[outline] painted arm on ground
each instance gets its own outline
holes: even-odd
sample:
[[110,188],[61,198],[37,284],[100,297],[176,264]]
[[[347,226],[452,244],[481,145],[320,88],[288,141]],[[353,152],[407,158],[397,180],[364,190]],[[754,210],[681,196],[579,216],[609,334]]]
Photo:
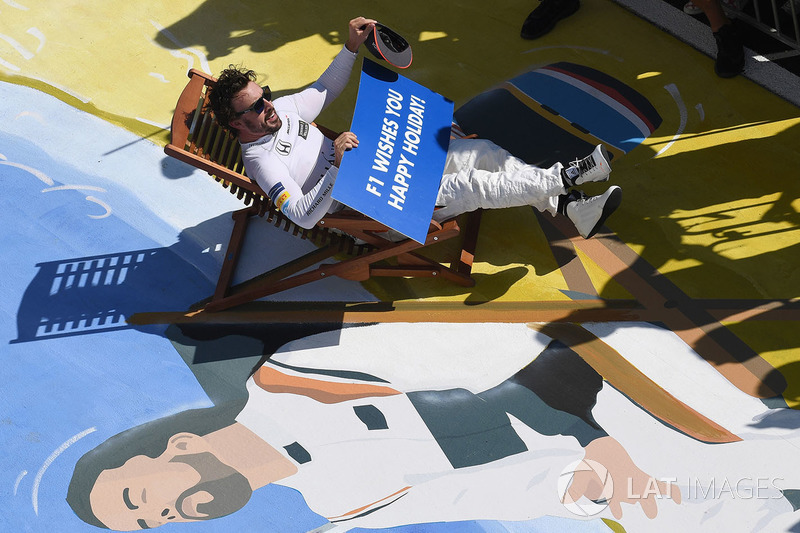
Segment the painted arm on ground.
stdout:
[[[571,501],[578,501],[582,496],[594,501],[606,501],[614,517],[620,520],[623,516],[622,503],[641,505],[643,511],[648,518],[653,519],[658,515],[658,499],[670,498],[677,504],[681,504],[681,493],[677,486],[657,479],[638,468],[622,445],[609,435],[592,441],[585,448],[586,454],[580,468],[574,472],[571,484],[567,492]],[[606,477],[606,472],[612,483],[604,483],[600,476]]]
[[584,448],[594,440],[608,435],[594,419],[592,410],[597,400],[597,395],[603,386],[603,378],[578,355],[560,341],[553,340],[535,359],[500,385],[479,395],[484,398],[498,397],[492,401],[542,435],[566,435],[575,437]]
[[[508,381],[516,386],[525,388],[515,392],[519,395],[529,389],[546,407],[531,409],[536,399],[514,402],[511,413],[542,434],[553,435],[558,434],[574,436],[585,449],[583,468],[576,470],[568,492],[573,502],[584,496],[591,500],[607,500],[613,516],[618,519],[622,517],[622,503],[640,504],[647,517],[654,518],[658,514],[657,497],[671,497],[678,504],[681,500],[679,488],[656,479],[638,468],[622,445],[606,433],[595,420],[591,413],[603,384],[603,378],[576,353],[559,341],[552,341],[539,357]],[[612,494],[605,494],[601,475],[604,467],[614,482]],[[602,466],[595,468],[597,462]]]
[[[544,515],[577,517],[564,505],[585,498],[597,501],[607,499],[612,516],[622,518],[622,503],[640,504],[647,518],[656,517],[659,497],[666,496],[680,504],[679,489],[657,480],[636,466],[627,451],[594,420],[591,411],[603,386],[603,379],[574,352],[558,341],[552,341],[539,357],[503,383],[477,395],[463,389],[407,392],[408,397],[453,467],[451,471],[432,474],[424,479],[410,479],[409,491],[383,508],[348,521],[348,525],[363,527],[388,527],[411,523],[488,519],[517,521],[534,519]],[[561,471],[572,463],[577,464],[567,495],[559,501],[558,484]],[[616,489],[610,494],[605,494],[600,474],[608,471]]]
[[[586,448],[582,464],[590,467],[596,463],[607,465],[608,474],[614,482],[610,494],[604,494],[604,483],[596,473],[602,469],[577,467],[566,495],[559,495],[560,464],[565,468],[580,458],[580,451],[566,447],[560,449],[557,442],[544,446],[528,456],[511,456],[499,462],[432,475],[409,488],[406,493],[396,495],[391,503],[341,522],[344,527],[383,528],[414,524],[475,520],[529,521],[545,516],[568,518],[577,520],[597,518],[606,514],[587,516],[574,513],[567,507],[570,502],[578,502],[583,497],[599,502],[607,501],[613,518],[623,519],[622,503],[640,505],[646,517],[652,520],[657,517],[660,500],[670,498],[677,504],[682,503],[679,487],[658,480],[637,467],[623,447],[610,436],[594,439]],[[578,525],[566,529],[581,530]]]
[[[658,480],[638,468],[621,444],[603,431],[592,415],[591,411],[596,402],[597,394],[603,386],[602,377],[576,353],[559,341],[552,341],[541,355],[512,379],[527,386],[552,408],[577,416],[582,422],[571,424],[559,432],[566,435],[571,431],[585,449],[585,457],[580,469],[576,469],[568,493],[572,501],[578,501],[582,495],[591,500],[607,500],[613,516],[619,520],[622,516],[622,503],[640,504],[647,518],[655,518],[658,511],[657,497],[669,497],[679,504],[681,500],[680,489]],[[604,467],[613,481],[611,495],[604,492],[608,485],[604,485],[601,479]]]

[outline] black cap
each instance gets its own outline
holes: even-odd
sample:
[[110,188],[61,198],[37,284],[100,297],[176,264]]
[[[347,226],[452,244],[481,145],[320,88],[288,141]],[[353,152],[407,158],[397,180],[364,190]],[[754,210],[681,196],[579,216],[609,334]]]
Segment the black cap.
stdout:
[[381,24],[376,24],[374,29],[368,36],[365,42],[366,47],[373,55],[379,59],[383,59],[392,65],[399,68],[407,68],[412,63],[412,51],[408,41],[391,29]]

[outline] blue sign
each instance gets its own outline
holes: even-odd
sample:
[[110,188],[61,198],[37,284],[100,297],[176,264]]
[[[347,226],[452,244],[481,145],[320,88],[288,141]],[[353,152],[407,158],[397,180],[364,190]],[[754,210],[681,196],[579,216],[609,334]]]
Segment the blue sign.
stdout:
[[332,194],[335,199],[403,234],[421,243],[426,239],[446,159],[454,104],[442,96],[372,61],[364,59],[357,101],[351,129],[359,139],[359,147],[345,153]]

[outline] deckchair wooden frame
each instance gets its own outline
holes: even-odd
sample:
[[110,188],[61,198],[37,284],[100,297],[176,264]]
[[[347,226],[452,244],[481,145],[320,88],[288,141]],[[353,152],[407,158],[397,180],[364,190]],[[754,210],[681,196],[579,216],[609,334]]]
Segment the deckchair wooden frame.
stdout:
[[[331,276],[357,281],[364,281],[374,276],[413,277],[441,277],[463,286],[474,286],[471,272],[480,221],[480,211],[470,213],[464,234],[454,218],[440,224],[432,220],[424,245],[408,238],[394,243],[378,235],[390,228],[350,209],[327,215],[311,230],[300,228],[278,211],[264,192],[245,175],[239,142],[216,124],[207,108],[207,89],[217,81],[212,76],[192,68],[188,73],[189,81],[178,99],[171,126],[171,141],[165,148],[166,154],[207,172],[245,203],[246,207],[233,213],[234,224],[214,295],[196,305],[207,311],[219,311]],[[243,283],[232,286],[249,221],[254,216],[261,216],[283,230],[316,243],[320,248]],[[458,257],[448,266],[417,253],[422,248],[461,235],[463,239]],[[338,255],[347,257],[334,263],[317,264]],[[335,134],[326,128],[316,125],[327,137],[334,138]],[[355,245],[354,237],[364,244]]]

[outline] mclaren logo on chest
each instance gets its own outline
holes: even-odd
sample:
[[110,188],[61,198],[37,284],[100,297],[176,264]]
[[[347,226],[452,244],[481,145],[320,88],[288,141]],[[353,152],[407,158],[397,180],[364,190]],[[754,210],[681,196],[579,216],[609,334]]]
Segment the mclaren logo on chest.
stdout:
[[275,150],[280,154],[285,156],[290,154],[293,145],[289,142],[284,140],[278,140],[276,144]]
[[301,120],[298,124],[298,135],[304,139],[307,139],[309,131],[310,126],[308,123]]

